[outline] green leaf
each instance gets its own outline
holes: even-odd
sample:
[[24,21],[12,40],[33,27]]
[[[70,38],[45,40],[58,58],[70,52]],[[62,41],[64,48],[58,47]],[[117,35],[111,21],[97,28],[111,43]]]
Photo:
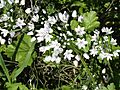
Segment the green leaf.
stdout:
[[9,84],[11,83],[6,83],[7,90],[28,90],[28,88],[24,85],[23,85],[20,83],[15,83]]
[[96,12],[95,11],[92,11],[88,12],[84,14],[83,15],[84,19],[83,20],[83,25],[88,32],[91,32],[92,31],[100,25],[101,24],[97,21],[98,19],[97,15],[96,17]]
[[63,90],[71,90],[70,87],[71,86],[65,86],[65,85],[61,87],[62,89]]
[[11,75],[12,81],[14,81],[19,74],[23,71],[26,66],[27,68],[27,66],[30,61],[32,53],[33,53],[34,47],[36,43],[37,42],[33,42],[31,45],[31,46],[24,59],[22,63],[19,67],[19,68],[14,70]]
[[2,57],[1,52],[0,55],[0,65],[2,68],[9,82],[10,83],[11,83],[10,79],[9,72],[6,66]]
[[108,90],[115,90],[115,86],[114,83],[109,83],[111,84],[107,86]]
[[73,29],[77,28],[78,24],[79,23],[75,20],[71,20],[70,25],[72,30],[75,30]]
[[[25,35],[21,43],[20,44],[20,45],[16,54],[16,56],[15,60],[18,61],[19,66],[22,64],[25,59],[27,54],[29,50],[29,48],[31,48],[32,47],[31,38],[30,36]],[[12,59],[13,56],[16,49],[16,48],[18,41],[16,42],[12,43],[14,44],[8,45],[8,46],[5,52],[5,53],[7,56],[8,57]],[[29,63],[26,65],[30,66],[32,64],[33,60],[32,56],[31,58],[30,56]],[[18,39],[19,39],[19,38],[18,37]]]

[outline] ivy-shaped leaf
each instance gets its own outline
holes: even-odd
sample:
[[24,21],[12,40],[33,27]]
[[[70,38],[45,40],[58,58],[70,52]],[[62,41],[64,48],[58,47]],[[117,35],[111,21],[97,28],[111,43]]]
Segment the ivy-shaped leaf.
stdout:
[[101,23],[97,21],[98,19],[97,15],[96,17],[96,12],[94,11],[89,11],[91,12],[84,13],[83,16],[84,20],[83,18],[83,25],[85,28],[89,33],[99,26],[100,24]]
[[[24,61],[26,56],[28,52],[30,47],[31,47],[32,43],[31,42],[31,37],[26,35],[25,35],[21,43],[20,44],[20,45],[16,54],[15,62],[16,61],[18,61],[19,66],[21,66],[22,62]],[[9,45],[8,46],[5,51],[5,53],[7,56],[8,57],[12,59],[13,55],[15,51],[15,49],[17,45],[18,41],[14,42],[13,44]],[[32,63],[33,59],[33,57],[34,57],[36,53],[34,53],[32,58],[31,56],[28,64],[29,67]],[[19,38],[18,37],[18,39],[19,39]]]
[[76,30],[74,29],[77,28],[78,24],[79,23],[75,20],[71,20],[70,25],[72,30]]
[[15,83],[9,84],[11,83],[6,83],[7,90],[28,90],[28,88],[24,85],[21,84],[23,83]]

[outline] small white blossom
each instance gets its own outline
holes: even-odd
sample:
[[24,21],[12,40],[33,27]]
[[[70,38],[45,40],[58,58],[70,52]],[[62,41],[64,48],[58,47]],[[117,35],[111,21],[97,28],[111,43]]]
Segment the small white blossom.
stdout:
[[25,5],[25,0],[21,0],[20,5]]
[[76,67],[78,67],[78,61],[76,60],[74,60],[73,63],[75,66]]
[[79,27],[75,28],[75,30],[77,34],[77,35],[82,36],[85,34],[84,27],[77,26]]
[[84,37],[82,40],[78,38],[77,39],[76,45],[77,45],[79,49],[84,48],[85,48],[85,45],[89,42],[85,41]]
[[89,59],[90,58],[88,54],[86,53],[83,54],[83,55],[85,59]]
[[18,18],[16,23],[16,27],[20,27],[22,30],[22,27],[26,25],[24,22],[24,19],[22,19]]
[[5,43],[5,39],[3,39],[0,35],[0,43],[3,44]]
[[32,20],[34,22],[38,22],[39,20],[39,15],[37,14],[38,15],[33,15]]
[[69,31],[67,31],[67,35],[72,36],[72,33]]
[[113,54],[106,53],[105,55],[107,59],[108,60],[112,60],[112,58]]
[[96,48],[92,48],[91,50],[90,48],[90,55],[93,55],[93,57],[98,54],[98,50]]
[[4,36],[2,37],[6,37],[9,32],[8,30],[0,28],[1,34]]
[[43,14],[46,14],[46,12],[43,8],[42,10]]
[[33,35],[34,34],[33,31],[31,31],[26,34],[28,35]]
[[78,22],[82,22],[83,18],[83,16],[79,16],[78,18]]
[[78,55],[76,55],[75,58],[77,61],[80,61],[80,56]]
[[82,88],[82,90],[87,90],[88,87],[85,85],[83,85]]
[[102,70],[102,74],[105,74],[106,73],[106,69],[105,68]]
[[104,32],[108,35],[109,34],[111,34],[115,31],[111,31],[112,29],[111,27],[110,29],[107,27],[103,27],[102,30],[102,32]]
[[19,3],[19,0],[15,0],[15,3]]
[[64,59],[72,60],[70,59],[75,56],[72,54],[72,50],[66,50],[66,52],[64,54]]
[[55,24],[57,21],[54,16],[48,16],[48,22],[51,24]]
[[10,18],[7,14],[3,14],[1,18],[0,17],[0,22],[6,21]]
[[114,39],[112,38],[110,42],[112,45],[117,45],[116,39]]
[[28,26],[29,30],[34,30],[34,28],[35,28],[33,23],[28,23]]
[[72,13],[72,17],[77,17],[77,11],[75,9]]
[[51,56],[47,56],[44,58],[44,62],[50,62],[52,58]]
[[67,23],[67,22],[69,18],[69,16],[65,10],[63,14],[61,13],[58,14],[59,18],[62,22]]
[[34,37],[33,37],[31,38],[31,42],[33,42],[37,39]]
[[15,1],[13,0],[8,0],[8,3],[11,4]]
[[24,11],[28,14],[30,14],[32,12],[31,8],[28,8]]
[[119,56],[119,54],[120,50],[115,50],[113,53],[114,58],[115,57]]

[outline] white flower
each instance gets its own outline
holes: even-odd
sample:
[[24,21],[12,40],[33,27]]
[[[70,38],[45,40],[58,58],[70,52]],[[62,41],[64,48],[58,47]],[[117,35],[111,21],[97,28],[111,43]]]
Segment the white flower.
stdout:
[[30,14],[32,12],[31,8],[28,8],[24,11],[28,14]]
[[89,59],[90,58],[88,54],[86,53],[83,54],[83,55],[85,59]]
[[80,56],[78,55],[76,55],[75,58],[77,61],[80,61]]
[[8,0],[8,3],[11,4],[15,1],[13,0]]
[[28,23],[28,26],[29,30],[34,30],[34,24],[32,23]]
[[33,35],[34,34],[33,31],[31,31],[26,34],[28,35]]
[[0,17],[0,22],[6,21],[10,18],[9,17],[7,14],[3,14],[1,18]]
[[5,43],[5,39],[3,39],[0,35],[0,43],[3,44]]
[[78,22],[82,22],[83,18],[83,16],[79,16],[78,18]]
[[77,17],[77,13],[75,9],[72,13],[72,17]]
[[21,0],[20,5],[25,5],[25,0]]
[[85,41],[84,37],[82,40],[78,38],[77,39],[76,45],[77,45],[79,49],[84,48],[85,48],[85,45],[89,42]]
[[45,40],[46,42],[50,42],[52,37],[54,37],[52,35],[48,34],[45,35]]
[[60,56],[59,58],[58,56],[55,61],[58,65],[59,64],[61,60]]
[[52,58],[51,56],[47,56],[44,58],[44,62],[50,62]]
[[24,23],[24,18],[23,20],[19,18],[18,18],[16,23],[16,27],[20,27],[22,30],[22,26],[23,26],[27,25]]
[[43,8],[42,10],[43,14],[46,14],[46,12]]
[[64,59],[72,60],[70,59],[75,56],[72,54],[72,50],[66,50],[66,52],[64,54]]
[[33,15],[32,20],[34,22],[38,22],[39,18],[39,17],[38,13],[37,15]]
[[1,34],[3,34],[3,37],[6,37],[9,32],[8,30],[0,28]]
[[37,39],[34,37],[33,37],[31,38],[31,42],[33,42]]
[[84,27],[77,26],[79,27],[75,28],[75,30],[77,34],[77,35],[82,36],[85,34]]
[[88,87],[85,85],[83,85],[82,88],[82,90],[87,90]]
[[107,60],[112,60],[112,58],[113,54],[105,53],[105,58],[106,56]]
[[55,56],[59,56],[57,55],[63,52],[63,49],[59,47],[55,47],[52,55]]
[[69,31],[67,31],[67,35],[72,36],[72,33]]
[[106,58],[105,54],[102,50],[101,53],[100,53],[98,58],[102,59],[102,61],[105,57]]
[[1,0],[0,4],[0,8],[3,8],[5,5],[5,1],[3,0]]
[[78,67],[78,61],[76,60],[74,60],[73,63],[75,66],[76,67]]
[[57,42],[59,41],[56,40],[54,42],[53,40],[50,44],[50,47],[53,48],[59,48],[61,44]]
[[15,3],[19,3],[19,0],[15,0]]
[[14,37],[15,33],[14,31],[10,31],[10,33],[9,33],[11,37]]
[[105,43],[106,42],[108,41],[108,36],[104,36],[103,38]]
[[115,57],[119,56],[119,54],[118,54],[120,51],[120,50],[115,50],[113,53],[114,58]]
[[93,35],[91,41],[97,41],[98,37],[95,33],[94,36]]
[[48,16],[48,22],[51,24],[55,24],[57,21],[54,16]]
[[93,55],[93,57],[98,54],[98,50],[94,48],[90,49],[90,55]]
[[38,13],[40,8],[37,6],[35,8],[34,6],[34,11],[32,12],[37,13]]
[[105,74],[106,73],[106,69],[105,68],[102,70],[102,74]]
[[111,31],[112,29],[111,27],[110,29],[107,27],[103,27],[102,30],[102,32],[104,32],[108,35],[109,34],[111,34],[115,31]]
[[65,14],[60,13],[58,14],[59,18],[62,22],[67,23],[67,22],[69,18],[69,16],[65,10],[64,13]]
[[112,38],[110,42],[112,45],[117,45],[116,39],[114,39]]

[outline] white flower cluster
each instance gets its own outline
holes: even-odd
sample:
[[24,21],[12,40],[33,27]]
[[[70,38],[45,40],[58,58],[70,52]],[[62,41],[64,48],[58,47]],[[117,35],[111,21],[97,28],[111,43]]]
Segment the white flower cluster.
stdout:
[[[10,39],[15,36],[15,31],[24,31],[24,30],[28,31],[26,35],[30,35],[32,37],[31,42],[36,41],[40,44],[39,47],[39,51],[43,53],[42,55],[44,63],[45,62],[53,62],[60,63],[60,61],[64,59],[64,60],[73,61],[73,63],[77,68],[79,62],[82,56],[85,59],[89,59],[92,57],[104,60],[105,59],[110,60],[114,57],[120,56],[119,55],[120,50],[117,50],[113,51],[111,47],[118,44],[117,43],[116,40],[112,38],[110,34],[112,34],[113,33],[112,28],[103,27],[101,30],[104,35],[102,36],[100,36],[100,31],[96,30],[94,31],[94,35],[90,35],[85,28],[86,27],[81,26],[81,22],[82,23],[84,19],[83,16],[79,15],[77,15],[77,11],[75,10],[73,11],[71,16],[72,16],[73,19],[78,19],[76,20],[79,24],[80,23],[74,30],[71,30],[70,27],[69,21],[70,16],[67,12],[67,11],[57,13],[53,16],[49,16],[46,18],[45,19],[44,15],[39,15],[39,11],[44,14],[48,13],[43,9],[40,11],[39,8],[40,7],[35,6],[35,8],[33,5],[33,8],[28,8],[23,12],[18,11],[19,15],[21,12],[23,13],[27,16],[25,17],[22,15],[15,17],[14,18],[10,16],[10,14],[13,10],[11,8],[7,14],[2,14],[0,18],[0,22],[5,24],[4,25],[3,27],[0,27],[0,44],[4,44],[5,42],[5,38],[8,34],[10,35]],[[13,3],[21,5],[25,5],[25,0],[15,0],[15,3],[13,0],[9,0],[7,1],[11,4]],[[72,42],[82,54],[81,56],[76,54],[74,50],[71,47],[70,49],[71,43],[69,42]],[[3,8],[5,4],[4,0],[1,0],[0,7],[1,8]],[[89,35],[89,40],[87,39],[87,35]],[[88,51],[85,51],[86,48],[88,48]],[[9,20],[10,24],[8,22]],[[29,16],[29,21],[28,19]]]

